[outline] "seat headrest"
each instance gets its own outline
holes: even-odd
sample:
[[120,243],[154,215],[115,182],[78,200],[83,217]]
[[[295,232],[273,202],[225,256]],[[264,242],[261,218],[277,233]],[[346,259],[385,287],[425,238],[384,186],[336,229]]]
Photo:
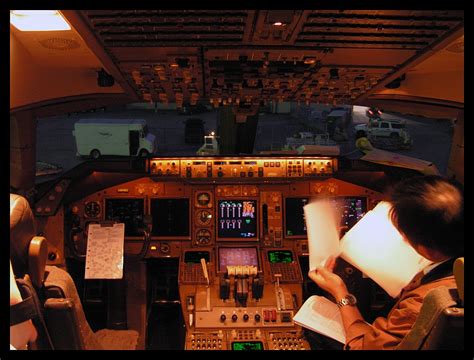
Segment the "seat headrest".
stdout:
[[31,240],[36,234],[36,224],[34,216],[27,200],[22,196],[15,194],[10,194],[10,257],[15,275],[21,277],[28,272],[28,264],[29,248]]

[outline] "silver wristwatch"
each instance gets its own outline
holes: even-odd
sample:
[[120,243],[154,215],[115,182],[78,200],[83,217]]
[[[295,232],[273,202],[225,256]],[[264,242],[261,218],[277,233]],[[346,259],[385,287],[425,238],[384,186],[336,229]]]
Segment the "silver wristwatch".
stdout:
[[355,296],[351,294],[347,294],[347,295],[338,301],[337,304],[338,307],[341,308],[344,306],[348,305],[352,306],[356,305],[357,301],[356,297]]

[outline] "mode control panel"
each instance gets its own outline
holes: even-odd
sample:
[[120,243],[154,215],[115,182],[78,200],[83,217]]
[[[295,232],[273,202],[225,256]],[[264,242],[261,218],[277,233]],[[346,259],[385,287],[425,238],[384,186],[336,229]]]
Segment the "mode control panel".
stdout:
[[237,158],[212,158],[202,157],[182,159],[176,158],[153,158],[149,160],[148,169],[151,175],[164,178],[169,177],[178,177],[190,179],[234,179],[289,178],[324,177],[333,175],[337,170],[337,159],[332,157],[312,157],[299,157],[277,158],[273,157]]

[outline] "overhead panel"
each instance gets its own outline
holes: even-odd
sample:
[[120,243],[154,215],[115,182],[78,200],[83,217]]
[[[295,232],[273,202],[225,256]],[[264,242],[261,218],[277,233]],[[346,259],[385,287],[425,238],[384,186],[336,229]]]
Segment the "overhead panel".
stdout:
[[177,106],[206,100],[217,106],[231,104],[237,107],[253,106],[272,101],[300,101],[306,103],[348,104],[369,93],[371,89],[412,59],[419,55],[463,25],[464,15],[462,11],[439,10],[435,11],[419,10],[87,10],[82,12],[106,50],[112,55],[125,77],[143,100],[163,103],[176,102]]

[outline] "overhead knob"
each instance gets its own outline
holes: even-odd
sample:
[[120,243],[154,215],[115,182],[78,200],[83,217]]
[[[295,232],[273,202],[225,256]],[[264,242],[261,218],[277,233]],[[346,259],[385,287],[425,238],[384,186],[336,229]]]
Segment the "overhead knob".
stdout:
[[256,322],[259,322],[261,318],[262,317],[258,314],[255,314],[255,318],[254,316]]
[[249,315],[248,314],[244,314],[243,317],[243,319],[245,322],[249,320]]
[[233,314],[232,317],[232,321],[235,322],[237,321],[238,317],[236,314]]
[[225,322],[226,318],[226,315],[225,314],[221,314],[220,316],[220,320],[221,322]]

